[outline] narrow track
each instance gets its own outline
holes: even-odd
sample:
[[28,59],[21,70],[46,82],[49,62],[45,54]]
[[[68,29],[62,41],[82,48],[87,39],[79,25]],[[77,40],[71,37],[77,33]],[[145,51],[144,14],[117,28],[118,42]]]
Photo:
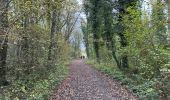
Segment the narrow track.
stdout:
[[73,60],[70,66],[70,74],[68,78],[69,79],[66,79],[60,87],[54,91],[54,96],[53,94],[50,100],[136,100],[136,98],[129,92],[119,84],[115,81],[104,75],[92,68],[88,65],[85,64],[83,60]]

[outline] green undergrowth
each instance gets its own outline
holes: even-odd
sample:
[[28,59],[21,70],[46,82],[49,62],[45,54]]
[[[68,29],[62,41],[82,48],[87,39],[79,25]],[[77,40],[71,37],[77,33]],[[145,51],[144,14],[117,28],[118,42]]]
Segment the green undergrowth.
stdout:
[[[67,77],[68,73],[68,63],[64,64],[60,64],[56,65],[56,67],[50,70],[47,70],[44,74],[40,79],[32,80],[19,80],[15,82],[9,86],[7,87],[3,87],[3,93],[4,97],[1,97],[1,94],[0,96],[0,100],[3,98],[5,98],[5,100],[38,100],[46,100],[48,99],[51,94],[52,96],[53,91],[57,86],[61,84],[63,80]],[[31,77],[30,79],[32,79]]]
[[160,78],[144,79],[141,75],[137,74],[130,74],[130,72],[129,71],[125,72],[121,71],[117,68],[112,65],[108,65],[103,63],[99,64],[97,63],[93,60],[89,60],[85,62],[92,66],[99,71],[110,76],[113,79],[118,81],[122,85],[123,85],[128,88],[129,91],[133,93],[133,94],[139,98],[139,100],[170,100],[170,79],[166,78]]

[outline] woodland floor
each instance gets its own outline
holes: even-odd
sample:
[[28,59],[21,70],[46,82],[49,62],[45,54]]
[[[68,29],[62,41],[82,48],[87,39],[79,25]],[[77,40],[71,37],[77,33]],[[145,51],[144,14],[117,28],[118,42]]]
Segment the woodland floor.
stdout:
[[50,100],[136,100],[135,96],[132,95],[127,89],[122,86],[117,82],[115,80],[111,79],[105,75],[99,72],[92,68],[88,65],[82,60],[74,60],[70,65],[70,73],[68,78],[55,90],[53,95],[52,95]]

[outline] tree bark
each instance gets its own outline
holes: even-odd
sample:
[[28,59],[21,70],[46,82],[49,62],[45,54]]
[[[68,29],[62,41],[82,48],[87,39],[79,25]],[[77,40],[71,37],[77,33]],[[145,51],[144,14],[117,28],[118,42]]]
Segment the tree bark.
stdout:
[[[168,1],[168,28],[170,31],[170,1]],[[170,32],[169,33],[170,35]]]
[[85,37],[85,41],[86,43],[85,42],[86,50],[87,58],[90,58],[90,54],[89,41],[90,28],[90,24],[89,11],[90,13],[89,9],[89,5],[84,2],[84,9],[85,7],[84,11],[85,9],[85,14],[87,19],[86,28],[84,36]]
[[[127,46],[127,42],[124,32],[124,28],[122,24],[121,26],[122,22],[122,18],[121,14],[125,13],[125,10],[121,8],[119,10],[120,15],[119,16],[119,23],[118,24],[120,25],[118,25],[120,29],[118,34],[120,38],[120,43],[122,47],[123,48],[125,48]],[[120,66],[123,68],[128,68],[128,58],[126,54],[123,54],[120,61]]]
[[[122,48],[124,48],[128,46],[128,44],[127,39],[126,39],[124,30],[123,21],[121,20],[123,20],[122,16],[125,14],[127,14],[127,13],[126,9],[131,6],[136,6],[136,2],[139,0],[120,0],[118,1],[119,5],[118,9],[119,13],[119,17],[118,21],[119,21],[118,25],[120,29],[118,33],[119,37],[120,37],[120,41]],[[121,58],[120,64],[122,68],[128,68],[129,66],[128,62],[128,58],[127,54],[124,53]]]
[[89,42],[87,37],[86,44],[86,48],[87,58],[90,58],[89,47]]
[[99,10],[98,12],[98,10],[99,6],[98,8],[99,4],[100,1],[99,0],[96,0],[92,1],[92,3],[94,7],[93,6],[91,14],[92,20],[92,25],[93,39],[93,43],[96,56],[97,62],[100,63],[100,55],[99,51],[100,47],[99,41],[100,37],[99,34],[101,33],[98,33],[99,24],[98,15]]
[[8,15],[7,17],[8,11],[8,0],[0,0],[0,8],[2,12],[0,12],[0,85],[7,85],[6,76],[6,66],[5,68],[6,64],[7,53],[8,45],[8,31],[7,33],[8,27]]
[[[125,54],[123,54],[121,58],[120,65],[122,68],[128,68],[129,67],[128,62],[128,56]],[[127,41],[125,37],[124,33],[118,33],[118,34],[120,38],[120,42],[122,47],[125,48],[127,45]]]
[[[165,1],[167,2],[168,8],[168,35],[170,39],[170,1],[169,0]],[[169,45],[170,47],[170,42]]]
[[112,1],[111,0],[108,2],[104,2],[103,6],[104,5],[105,5],[104,8],[104,21],[105,33],[107,45],[108,50],[112,51],[112,56],[116,63],[119,68],[120,68],[120,62],[119,62],[117,57],[116,54],[115,38],[115,35],[112,31],[113,27],[112,26],[113,22],[112,21],[112,11],[113,9],[111,3]]
[[57,19],[56,21],[57,15],[56,10],[53,10],[52,14],[52,18],[51,23],[52,23],[51,26],[52,24],[51,28],[50,41],[49,51],[48,56],[48,60],[52,60],[52,50],[54,46],[54,36],[56,31],[56,27]]

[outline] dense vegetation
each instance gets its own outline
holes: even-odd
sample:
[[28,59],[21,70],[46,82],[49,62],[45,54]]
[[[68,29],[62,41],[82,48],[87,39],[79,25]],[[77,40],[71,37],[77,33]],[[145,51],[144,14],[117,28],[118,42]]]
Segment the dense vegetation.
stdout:
[[87,54],[88,58],[97,60],[91,60],[88,63],[92,64],[99,70],[110,75],[112,77],[118,80],[123,84],[127,86],[130,90],[140,98],[144,99],[154,100],[159,98],[161,100],[167,99],[168,100],[170,99],[170,80],[170,74],[169,70],[170,66],[170,53],[169,49],[170,47],[169,36],[170,32],[169,21],[170,4],[169,1],[157,0],[101,0],[84,0],[84,9],[87,19],[82,25],[82,28],[85,40]]
[[[86,53],[89,60],[87,63],[91,64],[98,70],[121,82],[121,84],[127,86],[131,92],[132,92],[141,99],[145,99],[154,100],[158,99],[163,100],[170,100],[170,20],[170,2],[167,0],[83,0],[83,13],[80,9],[79,0],[0,0],[0,88],[0,100],[5,96],[5,100],[16,99],[41,100],[46,99],[49,97],[56,85],[59,85],[68,74],[68,70],[67,66],[71,58],[77,58],[81,56],[83,45],[85,45]],[[81,28],[83,34],[81,34],[80,30],[76,28]],[[77,27],[77,24],[81,24],[81,27]],[[81,14],[83,16],[80,21]]]
[[27,99],[31,100],[36,99],[40,100],[48,97],[56,85],[60,83],[64,79],[68,72],[67,64],[69,63],[69,59],[73,52],[70,52],[73,48],[69,38],[70,38],[73,31],[78,18],[74,15],[78,12],[79,7],[77,1],[67,0],[6,0],[0,0],[0,87],[1,85],[0,94],[0,100],[5,96],[5,100],[16,99],[14,100],[23,99]]

